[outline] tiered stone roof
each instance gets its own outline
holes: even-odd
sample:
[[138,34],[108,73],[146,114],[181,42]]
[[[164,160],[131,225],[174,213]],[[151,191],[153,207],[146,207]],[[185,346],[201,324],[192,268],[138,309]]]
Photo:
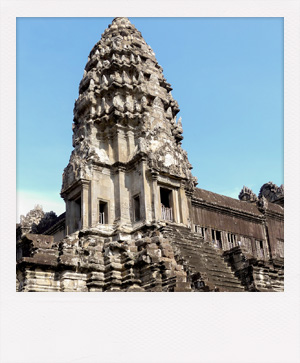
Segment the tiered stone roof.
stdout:
[[[94,119],[100,119],[103,124],[112,114],[123,118],[122,122],[125,123],[133,119],[143,120],[143,116],[150,106],[163,107],[166,119],[170,120],[171,125],[175,122],[174,118],[179,111],[178,105],[170,93],[171,88],[164,77],[160,67],[150,46],[146,43],[141,34],[127,18],[115,18],[102,35],[101,40],[95,45],[90,53],[85,69],[83,78],[79,87],[79,97],[75,104],[74,115],[75,125],[82,117],[87,106],[96,106],[91,110]],[[174,135],[180,134],[181,128],[176,127],[172,128]]]
[[[177,121],[176,116],[180,110],[178,104],[172,97],[170,84],[166,80],[151,48],[145,41],[141,34],[127,18],[115,18],[112,23],[104,32],[100,41],[95,45],[90,53],[79,88],[79,96],[75,103],[74,111],[73,140],[74,151],[71,156],[68,175],[73,171],[75,180],[89,173],[85,170],[87,162],[96,162],[108,165],[120,160],[109,158],[99,147],[99,139],[109,139],[114,132],[133,132],[136,146],[135,155],[128,155],[127,162],[140,152],[147,154],[149,167],[186,179],[191,188],[196,181],[190,171],[192,167],[188,160],[186,152],[181,148],[182,132],[181,117]],[[64,180],[63,190],[70,183]]]

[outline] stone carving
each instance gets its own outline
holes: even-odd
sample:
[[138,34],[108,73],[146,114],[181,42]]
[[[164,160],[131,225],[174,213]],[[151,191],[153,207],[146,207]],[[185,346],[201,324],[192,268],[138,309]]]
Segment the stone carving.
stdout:
[[260,190],[259,194],[259,198],[264,197],[266,198],[268,202],[274,203],[278,204],[283,205],[284,195],[284,186],[282,185],[279,187],[273,183],[272,182],[268,182],[263,185]]
[[264,212],[265,212],[268,207],[268,201],[264,196],[260,196],[262,197],[258,198],[257,205],[260,210]]
[[44,213],[43,209],[41,205],[37,205],[25,215],[27,216],[21,215],[20,218],[20,222],[19,226],[20,228],[19,238],[26,233],[42,233],[48,228],[52,225],[57,218],[57,215],[53,211]]
[[238,197],[242,201],[252,202],[256,202],[258,199],[255,193],[249,188],[245,186],[244,185]]
[[29,233],[30,232],[34,232],[36,231],[36,227],[40,222],[41,221],[45,214],[44,214],[42,206],[38,205],[35,206],[35,207],[26,214],[26,216],[22,215],[20,217],[20,226],[23,232]]

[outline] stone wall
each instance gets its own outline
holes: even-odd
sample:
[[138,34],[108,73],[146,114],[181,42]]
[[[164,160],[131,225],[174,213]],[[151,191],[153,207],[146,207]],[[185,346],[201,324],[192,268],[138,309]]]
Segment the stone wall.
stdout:
[[116,235],[109,237],[100,236],[99,231],[87,230],[67,237],[58,244],[53,244],[53,237],[28,234],[18,244],[18,271],[17,275],[18,281],[18,291],[191,291],[191,285],[187,280],[187,274],[183,266],[176,262],[173,249],[169,239],[163,237],[161,233],[148,231],[145,235],[127,236]]

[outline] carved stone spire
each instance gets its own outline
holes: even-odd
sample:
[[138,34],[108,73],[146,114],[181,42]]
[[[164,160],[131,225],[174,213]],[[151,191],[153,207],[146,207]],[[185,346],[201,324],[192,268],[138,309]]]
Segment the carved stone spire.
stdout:
[[176,116],[179,111],[178,103],[173,99],[170,86],[164,77],[160,66],[151,47],[146,43],[141,34],[131,23],[128,18],[115,18],[105,31],[90,53],[79,88],[79,96],[75,103],[74,111],[73,140],[74,149],[71,155],[69,163],[64,172],[63,179],[62,194],[65,198],[72,185],[80,180],[93,180],[95,167],[109,168],[110,173],[114,172],[114,168],[121,163],[124,170],[128,170],[129,164],[143,157],[150,172],[159,172],[177,180],[181,180],[185,185],[185,189],[192,191],[196,183],[196,179],[191,174],[192,167],[188,160],[186,152],[181,148],[182,132],[182,123],[180,118],[177,123]]

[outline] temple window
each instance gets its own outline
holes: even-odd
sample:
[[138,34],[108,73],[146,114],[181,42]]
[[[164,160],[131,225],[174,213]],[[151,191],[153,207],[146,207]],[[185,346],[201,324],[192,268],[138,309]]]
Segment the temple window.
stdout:
[[82,226],[81,221],[81,197],[79,197],[79,198],[75,200],[74,206],[75,210],[74,209],[75,221],[75,230],[80,230]]
[[256,246],[257,258],[260,259],[264,259],[264,250],[263,241],[260,241],[256,240]]
[[216,246],[214,247],[221,248],[222,248],[222,243],[221,232],[216,230],[212,229],[212,243]]
[[227,235],[229,246],[229,248],[232,248],[236,246],[236,236],[234,234],[230,233],[227,234]]
[[99,223],[102,224],[107,224],[108,222],[108,206],[107,202],[101,201],[99,201]]
[[162,211],[162,219],[168,221],[173,221],[172,201],[172,191],[168,189],[164,188],[160,188],[161,209]]
[[135,196],[133,199],[133,206],[134,216],[134,220],[135,222],[140,220],[140,198],[139,196]]
[[203,227],[202,227],[199,225],[195,225],[195,233],[200,234],[205,240],[207,235],[207,234],[206,231],[207,233],[207,228]]

